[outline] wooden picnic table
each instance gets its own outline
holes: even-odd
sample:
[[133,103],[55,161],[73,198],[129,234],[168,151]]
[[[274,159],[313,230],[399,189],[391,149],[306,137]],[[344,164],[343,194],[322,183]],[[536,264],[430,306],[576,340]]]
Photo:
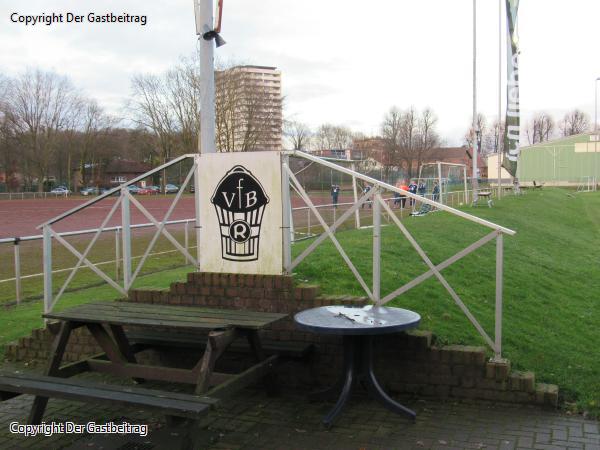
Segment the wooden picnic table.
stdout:
[[[238,390],[270,374],[276,355],[265,357],[258,331],[287,316],[285,314],[198,307],[119,302],[101,302],[75,306],[59,312],[46,313],[42,317],[58,320],[58,331],[53,344],[46,376],[55,377],[67,377],[84,371],[96,371],[131,378],[137,381],[152,380],[186,383],[195,385],[195,394],[213,398],[217,398],[234,393]],[[135,355],[123,327],[131,327],[147,329],[167,328],[175,333],[203,330],[208,332],[207,341],[203,354],[192,369],[186,369],[138,364]],[[237,338],[246,338],[257,362],[239,375],[214,372],[215,362]],[[60,367],[71,331],[80,327],[86,327],[105,354],[100,358],[90,358]],[[49,397],[38,395],[33,402],[29,423],[40,423]]]

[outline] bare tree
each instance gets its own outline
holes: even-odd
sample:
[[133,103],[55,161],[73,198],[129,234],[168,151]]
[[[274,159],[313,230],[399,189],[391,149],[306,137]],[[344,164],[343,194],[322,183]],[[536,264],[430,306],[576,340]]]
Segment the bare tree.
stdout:
[[588,118],[587,114],[580,110],[575,109],[570,112],[566,114],[561,122],[560,126],[561,132],[563,136],[569,136],[584,133],[588,131],[590,122]]
[[197,151],[199,134],[200,120],[200,91],[198,63],[197,59],[184,59],[176,67],[168,71],[165,76],[165,83],[167,91],[167,101],[171,109],[176,122],[176,128],[179,136],[180,146],[180,153],[193,153]]
[[307,149],[310,145],[311,141],[311,131],[309,127],[305,124],[297,121],[291,120],[284,120],[284,134],[291,144],[294,150],[303,150]]
[[381,133],[385,143],[386,155],[385,160],[380,162],[383,164],[385,173],[385,178],[389,180],[389,172],[395,167],[399,167],[402,165],[401,152],[401,140],[403,125],[403,114],[398,108],[394,106],[385,114],[381,127]]
[[[415,154],[417,162],[417,167],[420,167],[425,160],[426,160],[433,149],[439,146],[440,140],[439,136],[436,130],[437,117],[431,109],[427,108],[421,113],[418,123],[418,131],[415,148]],[[409,172],[409,177],[412,176]]]
[[354,135],[352,131],[348,127],[326,123],[318,127],[314,137],[314,144],[317,149],[322,150],[341,150],[349,148],[352,143]]
[[[140,126],[152,131],[155,137],[159,151],[158,157],[163,165],[174,153],[177,128],[177,119],[172,107],[172,101],[169,91],[163,78],[153,75],[137,75],[132,79],[133,93],[133,98],[129,105],[134,121]],[[165,174],[161,178],[161,187],[163,190],[166,183]]]
[[535,114],[526,130],[528,141],[530,145],[549,140],[554,133],[555,125],[554,119],[546,112],[540,112]]
[[51,72],[43,72],[39,70],[29,70],[10,82],[6,102],[6,111],[8,119],[15,128],[26,154],[26,170],[32,178],[37,178],[38,191],[43,191],[44,183],[49,178],[49,170],[57,151],[57,142],[60,131],[65,129],[75,107],[79,100],[77,93],[69,81],[64,77]]

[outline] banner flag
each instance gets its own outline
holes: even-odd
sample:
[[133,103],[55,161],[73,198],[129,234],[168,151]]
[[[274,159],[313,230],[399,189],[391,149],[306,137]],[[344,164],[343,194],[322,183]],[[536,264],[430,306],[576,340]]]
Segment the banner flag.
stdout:
[[519,49],[517,19],[519,0],[505,0],[507,17],[507,102],[505,122],[504,141],[504,152],[502,165],[514,178],[516,175],[520,142],[520,114],[519,91],[519,78],[518,74],[519,58]]

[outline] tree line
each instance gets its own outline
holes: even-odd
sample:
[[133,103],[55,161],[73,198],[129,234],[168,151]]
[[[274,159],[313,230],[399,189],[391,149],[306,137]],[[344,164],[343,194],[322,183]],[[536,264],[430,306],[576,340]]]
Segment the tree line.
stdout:
[[[84,95],[66,76],[33,68],[13,77],[0,75],[0,173],[4,173],[6,189],[10,191],[25,190],[43,191],[58,183],[71,184],[73,171],[79,172],[81,187],[100,183],[103,168],[116,159],[128,159],[156,166],[180,155],[197,152],[200,129],[200,89],[198,63],[193,59],[182,59],[178,64],[161,74],[138,74],[131,79],[131,95],[123,104],[122,117],[116,117],[107,113],[97,101]],[[216,111],[217,149],[224,151],[246,151],[254,149],[257,142],[268,138],[273,134],[269,114],[277,114],[276,106],[264,109],[264,103],[273,102],[273,96],[259,86],[246,83],[233,68],[233,63],[218,68],[216,75]]]

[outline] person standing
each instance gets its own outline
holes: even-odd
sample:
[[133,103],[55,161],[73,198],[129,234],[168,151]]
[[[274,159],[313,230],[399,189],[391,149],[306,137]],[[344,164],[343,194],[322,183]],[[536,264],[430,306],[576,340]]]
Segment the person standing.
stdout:
[[339,193],[340,189],[339,185],[332,185],[331,193],[333,206],[335,208],[337,208]]
[[[416,195],[417,193],[418,186],[415,180],[411,180],[411,181],[408,187],[408,191],[411,193]],[[415,198],[411,198],[410,202],[410,206],[414,206],[415,202]]]
[[432,197],[433,201],[438,202],[439,202],[440,192],[440,188],[437,181],[434,181],[434,184],[432,193]]

